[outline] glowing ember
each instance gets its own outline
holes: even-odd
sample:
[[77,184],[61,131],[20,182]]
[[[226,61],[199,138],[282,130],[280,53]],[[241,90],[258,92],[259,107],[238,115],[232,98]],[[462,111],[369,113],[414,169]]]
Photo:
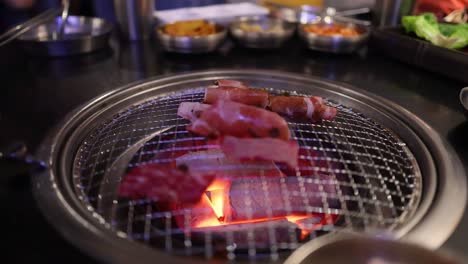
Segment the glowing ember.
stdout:
[[219,221],[222,222],[224,221],[224,209],[225,205],[229,204],[229,195],[227,195],[227,190],[229,190],[230,184],[230,180],[216,179],[207,189],[205,193],[208,197],[212,208]]
[[185,209],[191,209],[193,215],[193,212],[204,211],[202,215],[196,215],[192,217],[191,228],[201,228],[221,226],[255,223],[279,220],[285,219],[290,222],[296,224],[301,230],[301,238],[307,237],[310,233],[324,225],[332,223],[336,220],[336,217],[332,215],[318,214],[294,214],[283,216],[264,218],[260,218],[238,221],[225,222],[225,217],[227,210],[231,210],[229,200],[229,190],[232,182],[228,179],[217,179],[206,189],[205,193],[198,203]]

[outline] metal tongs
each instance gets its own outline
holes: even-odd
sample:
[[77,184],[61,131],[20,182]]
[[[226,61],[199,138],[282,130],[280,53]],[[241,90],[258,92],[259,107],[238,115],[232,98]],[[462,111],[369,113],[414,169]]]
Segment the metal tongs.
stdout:
[[365,26],[371,26],[371,22],[363,20],[352,18],[350,16],[369,13],[371,11],[370,8],[362,8],[339,11],[332,7],[320,8],[308,5],[303,5],[297,8],[293,8],[278,4],[272,3],[267,4],[273,8],[272,13],[277,16],[284,20],[295,23],[308,23],[322,19],[327,20],[335,20],[345,22],[349,22]]
[[42,13],[30,19],[25,22],[15,26],[4,33],[0,37],[0,47],[14,40],[30,30],[55,18],[61,14],[62,19],[58,31],[58,36],[60,39],[63,35],[66,22],[68,18],[69,8],[70,4],[69,0],[62,0],[62,9],[49,9]]
[[325,21],[329,20],[330,21],[335,20],[343,22],[347,22],[356,24],[364,26],[371,26],[371,22],[369,21],[362,20],[349,17],[350,16],[361,14],[365,14],[370,12],[370,8],[363,8],[339,11],[332,7],[325,7],[327,8],[316,10],[318,9],[313,7],[307,6],[302,6],[300,9],[300,14],[298,19],[300,23],[306,23],[310,22],[314,20],[319,20],[321,19]]
[[62,38],[63,34],[64,34],[65,26],[68,20],[69,13],[70,1],[68,0],[62,0],[63,12],[62,10],[61,19],[60,25],[58,31],[58,37],[59,39]]

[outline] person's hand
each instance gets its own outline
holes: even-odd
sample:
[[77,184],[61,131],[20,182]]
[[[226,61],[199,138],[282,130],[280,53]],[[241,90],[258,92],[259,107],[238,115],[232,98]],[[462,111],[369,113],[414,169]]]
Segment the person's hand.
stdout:
[[4,0],[5,3],[12,8],[19,9],[24,9],[31,8],[34,4],[37,1],[35,0]]

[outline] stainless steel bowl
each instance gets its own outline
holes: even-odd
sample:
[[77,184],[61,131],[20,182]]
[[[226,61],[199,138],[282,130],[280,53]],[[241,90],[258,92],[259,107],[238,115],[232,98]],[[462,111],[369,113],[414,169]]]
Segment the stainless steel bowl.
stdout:
[[318,7],[312,6],[304,5],[299,7],[294,8],[285,6],[279,6],[272,9],[272,16],[276,17],[283,20],[293,23],[301,23],[313,21],[320,18],[321,14],[323,13],[323,9]]
[[165,33],[163,29],[167,24],[160,26],[156,29],[156,34],[162,46],[165,51],[180,53],[206,53],[215,51],[219,46],[225,39],[227,35],[227,31],[225,27],[219,24],[213,23],[216,27],[216,33],[206,36],[188,37],[190,36],[172,36]]
[[466,259],[454,253],[440,250],[434,251],[412,243],[398,241],[387,237],[382,238],[370,236],[364,236],[360,234],[353,234],[335,233],[315,239],[305,244],[299,248],[286,260],[285,264],[307,264],[316,263],[339,264],[359,263],[360,264],[424,264],[429,263],[436,264],[467,264]]
[[99,18],[76,16],[69,16],[65,26],[63,36],[58,36],[58,29],[61,23],[61,18],[58,17],[50,22],[41,25],[27,32],[17,39],[28,53],[36,55],[55,56],[63,56],[75,54],[88,53],[103,48],[108,47],[108,43],[113,27],[111,23]]
[[[298,30],[300,36],[307,44],[309,49],[326,52],[335,53],[351,53],[356,51],[360,48],[366,43],[369,38],[370,34],[370,29],[367,27],[353,23],[348,23],[338,22],[328,17],[328,19],[318,20],[320,21],[300,25]],[[356,28],[361,34],[355,37],[331,36],[325,36],[317,34],[307,32],[304,28],[312,24],[317,24],[326,26],[329,25],[339,24],[348,27]]]
[[[230,30],[231,34],[242,46],[250,48],[266,48],[268,49],[281,47],[285,42],[293,36],[296,27],[295,24],[287,22],[283,20],[265,17],[243,17],[230,24]],[[259,31],[253,31],[253,27],[257,27]]]

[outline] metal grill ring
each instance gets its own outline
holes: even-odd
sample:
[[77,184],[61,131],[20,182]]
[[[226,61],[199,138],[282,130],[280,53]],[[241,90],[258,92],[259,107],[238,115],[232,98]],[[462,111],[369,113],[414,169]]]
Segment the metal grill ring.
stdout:
[[[188,75],[183,78],[162,80],[157,85],[149,83],[109,95],[106,103],[94,102],[77,114],[73,126],[69,126],[68,134],[63,131],[53,140],[69,139],[62,150],[74,149],[75,156],[66,155],[59,170],[71,171],[72,178],[57,184],[59,190],[69,188],[69,199],[84,218],[83,222],[94,221],[105,237],[117,236],[121,247],[131,241],[132,252],[139,249],[140,245],[146,245],[145,252],[161,252],[175,262],[181,256],[198,256],[200,260],[218,260],[241,261],[245,259],[269,262],[281,261],[292,251],[306,241],[327,233],[348,230],[363,232],[386,231],[400,237],[405,236],[420,222],[435,194],[435,171],[432,157],[426,146],[408,125],[400,120],[385,108],[376,106],[373,101],[328,83],[286,74],[231,72],[227,71]],[[269,197],[281,195],[288,212],[288,197],[320,197],[324,206],[304,205],[307,213],[338,216],[336,221],[327,220],[326,224],[320,225],[305,238],[298,238],[293,227],[288,227],[286,235],[279,233],[279,227],[272,223],[263,226],[241,230],[242,235],[231,228],[198,232],[190,224],[190,210],[168,210],[155,207],[154,201],[146,199],[130,200],[119,197],[117,191],[120,182],[129,169],[153,162],[160,162],[153,157],[162,152],[179,151],[166,148],[174,142],[189,142],[202,139],[189,133],[184,128],[189,122],[176,116],[179,103],[188,101],[199,102],[203,100],[203,88],[217,78],[239,79],[250,83],[254,87],[267,87],[273,93],[290,93],[300,95],[319,95],[327,99],[327,104],[338,108],[339,114],[335,120],[313,124],[288,120],[291,133],[302,149],[300,159],[309,165],[304,168],[317,176],[305,179],[300,172],[296,174],[297,191],[292,192],[282,185],[280,193],[271,193],[266,177],[259,177],[263,193],[252,194],[247,191],[243,195],[247,212],[254,202],[252,195],[264,196],[266,203],[271,202]],[[319,191],[314,193],[306,192],[305,184],[319,185]],[[175,225],[174,217],[183,217],[186,223],[183,227]],[[333,186],[336,192],[332,194],[324,191],[329,186]],[[196,150],[196,145],[189,146],[184,150]],[[329,175],[326,181],[320,175]]]

